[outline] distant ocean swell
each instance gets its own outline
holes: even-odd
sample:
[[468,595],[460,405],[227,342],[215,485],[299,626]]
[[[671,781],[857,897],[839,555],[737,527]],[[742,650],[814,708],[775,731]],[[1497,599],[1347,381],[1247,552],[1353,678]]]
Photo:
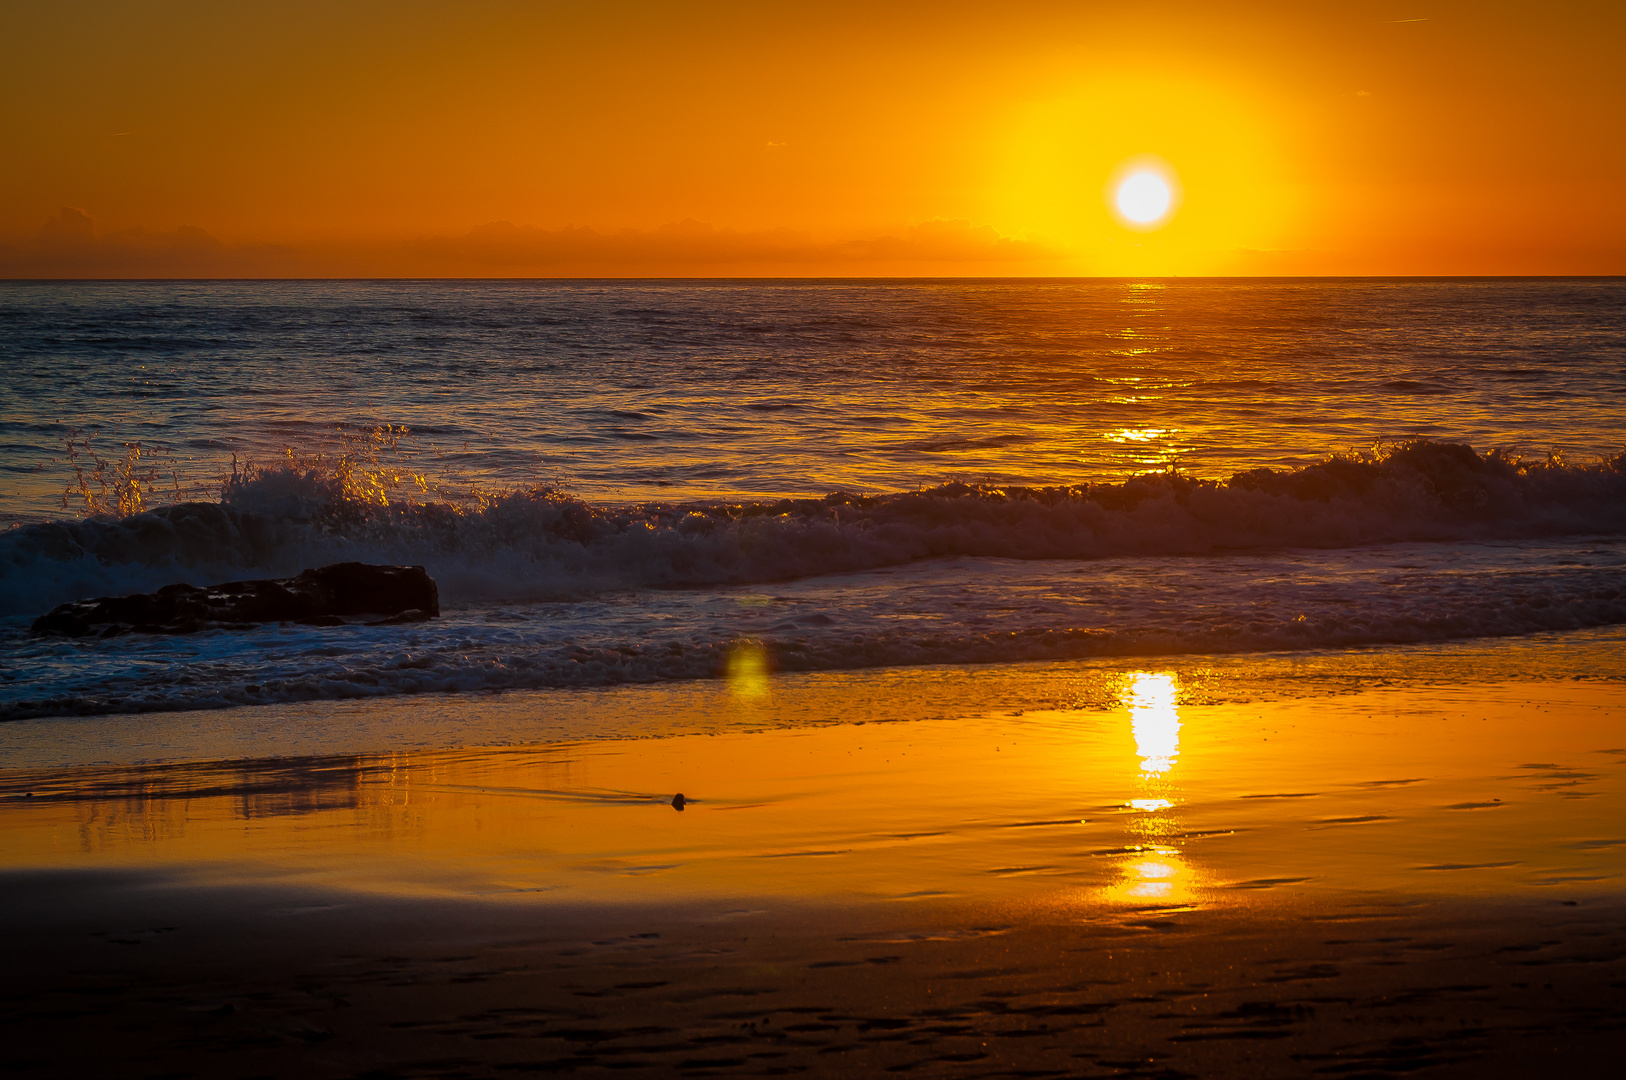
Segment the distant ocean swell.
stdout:
[[953,484],[914,492],[745,503],[596,506],[549,488],[517,490],[471,502],[399,501],[392,505],[349,495],[342,478],[316,469],[264,468],[228,486],[221,502],[184,502],[120,519],[105,517],[28,524],[0,534],[0,616],[35,615],[69,599],[149,590],[174,581],[197,583],[285,573],[343,559],[426,565],[438,580],[446,606],[572,600],[614,590],[768,583],[959,556],[1054,559],[1203,554],[1289,548],[1324,549],[1393,542],[1483,540],[1626,532],[1626,453],[1589,465],[1523,461],[1497,451],[1481,454],[1459,444],[1418,441],[1369,458],[1339,456],[1295,471],[1255,470],[1218,482],[1157,473],[1117,484],[1030,488]]

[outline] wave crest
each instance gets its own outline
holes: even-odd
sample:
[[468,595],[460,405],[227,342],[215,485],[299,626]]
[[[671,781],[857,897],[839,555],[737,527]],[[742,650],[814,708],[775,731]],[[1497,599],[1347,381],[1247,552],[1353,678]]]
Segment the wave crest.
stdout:
[[911,492],[749,502],[594,505],[547,484],[493,494],[414,498],[319,462],[294,460],[237,474],[225,484],[220,502],[181,502],[121,518],[102,516],[19,526],[0,536],[0,613],[31,614],[86,596],[146,591],[177,580],[202,585],[235,577],[279,575],[343,560],[423,564],[437,579],[448,607],[497,600],[559,600],[615,589],[757,583],[881,567],[943,556],[988,556],[1030,559],[1189,554],[1291,547],[1330,548],[1399,541],[1489,539],[1626,531],[1626,453],[1589,465],[1524,460],[1498,450],[1481,455],[1466,445],[1415,440],[1374,454],[1339,455],[1296,470],[1257,469],[1218,482],[1159,472],[1115,484],[1025,487],[954,483]]

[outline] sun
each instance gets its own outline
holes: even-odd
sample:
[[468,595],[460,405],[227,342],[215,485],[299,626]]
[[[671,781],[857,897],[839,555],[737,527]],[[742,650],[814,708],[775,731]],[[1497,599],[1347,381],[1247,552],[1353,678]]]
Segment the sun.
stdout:
[[1129,172],[1118,184],[1114,196],[1114,203],[1119,213],[1130,223],[1143,227],[1156,224],[1167,216],[1173,203],[1173,192],[1167,180],[1157,172],[1147,169]]

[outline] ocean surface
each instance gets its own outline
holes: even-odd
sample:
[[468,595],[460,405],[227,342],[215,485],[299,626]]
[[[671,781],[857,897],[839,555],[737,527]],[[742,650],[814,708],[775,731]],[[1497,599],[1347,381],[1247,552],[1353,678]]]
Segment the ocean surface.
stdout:
[[[1489,280],[0,283],[0,719],[56,718],[460,692],[531,691],[908,666],[1183,657],[1386,655],[1473,642],[1463,663],[1496,668],[1486,640],[1542,641],[1538,675],[1617,678],[1596,635],[1626,623],[1626,280]],[[31,636],[32,619],[70,599],[282,574],[346,559],[425,565],[440,584],[444,616],[422,625],[264,628],[73,640]]]

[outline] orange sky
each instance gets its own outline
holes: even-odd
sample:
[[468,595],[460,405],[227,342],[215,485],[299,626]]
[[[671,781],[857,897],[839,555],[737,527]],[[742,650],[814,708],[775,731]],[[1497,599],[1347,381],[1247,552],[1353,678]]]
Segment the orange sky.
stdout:
[[[0,276],[363,276],[1371,273],[1626,273],[1626,6],[1617,2],[1186,2],[677,3],[359,0],[307,2],[20,0],[0,11]],[[1126,160],[1149,155],[1168,163],[1184,199],[1164,228],[1131,232],[1109,212],[1108,180]]]

